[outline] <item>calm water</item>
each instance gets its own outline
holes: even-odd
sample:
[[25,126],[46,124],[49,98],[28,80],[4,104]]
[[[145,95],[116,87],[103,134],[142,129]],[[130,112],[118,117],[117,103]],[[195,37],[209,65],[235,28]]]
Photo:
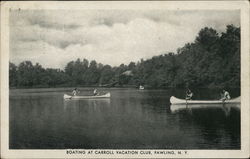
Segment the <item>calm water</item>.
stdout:
[[[147,90],[125,89],[103,89],[112,93],[110,99],[88,100],[69,100],[65,101],[63,98],[63,93],[69,93],[71,89],[19,89],[10,91],[10,126],[9,135],[10,149],[54,149],[75,148],[96,149],[94,148],[107,149],[209,149],[240,149],[240,110],[235,108],[225,109],[222,107],[189,109],[183,109],[175,112],[171,111],[170,107],[169,99],[171,95],[183,98],[184,90]],[[218,98],[219,94],[218,90],[200,90],[194,90],[196,99],[214,99]],[[89,88],[80,89],[82,94],[90,94],[93,89]],[[235,97],[239,95],[239,90],[230,90],[231,96]]]

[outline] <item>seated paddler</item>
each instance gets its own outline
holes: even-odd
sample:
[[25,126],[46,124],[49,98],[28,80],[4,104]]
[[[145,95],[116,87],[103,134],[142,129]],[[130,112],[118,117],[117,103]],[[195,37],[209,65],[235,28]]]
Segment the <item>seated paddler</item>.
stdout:
[[75,96],[81,91],[76,90],[78,89],[76,88],[72,91],[72,95]]
[[223,101],[232,99],[231,98],[229,92],[223,89],[222,93],[222,97],[221,100]]
[[193,96],[193,94],[191,90],[189,89],[187,89],[186,94],[186,100],[191,100]]

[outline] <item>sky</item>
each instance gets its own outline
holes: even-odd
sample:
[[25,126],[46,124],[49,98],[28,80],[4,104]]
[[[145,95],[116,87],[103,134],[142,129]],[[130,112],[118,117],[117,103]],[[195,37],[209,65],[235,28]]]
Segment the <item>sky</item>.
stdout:
[[67,63],[78,58],[82,59],[95,60],[99,63],[106,64],[113,66],[118,66],[123,63],[128,65],[131,61],[136,62],[141,59],[148,59],[154,56],[164,54],[170,52],[176,52],[176,49],[182,47],[189,42],[193,42],[201,29],[205,27],[211,27],[215,29],[220,33],[225,31],[227,25],[232,24],[238,27],[240,26],[240,12],[236,10],[170,10],[11,10],[10,15],[10,61],[17,65],[21,62],[27,60],[40,64],[46,68],[59,68],[63,69]]

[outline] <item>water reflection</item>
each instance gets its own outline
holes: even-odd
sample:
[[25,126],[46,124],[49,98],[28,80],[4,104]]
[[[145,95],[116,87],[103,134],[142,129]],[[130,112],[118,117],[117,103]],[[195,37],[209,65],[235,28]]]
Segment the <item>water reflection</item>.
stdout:
[[186,110],[187,112],[192,113],[192,110],[195,109],[208,109],[217,108],[222,110],[226,116],[230,115],[230,112],[232,108],[240,110],[240,104],[234,103],[233,104],[229,103],[226,103],[222,104],[174,104],[170,106],[170,109],[172,113],[178,113],[180,111]]
[[25,90],[26,93],[15,91],[10,97],[10,120],[9,141],[11,149],[63,149],[67,148],[114,149],[240,149],[240,111],[234,107],[220,105],[210,106],[199,105],[193,106],[189,105],[188,108],[181,106],[170,106],[169,98],[174,92],[163,90],[146,90],[142,91],[127,89],[115,89],[109,91],[112,95],[110,99],[63,100],[63,95],[67,91],[51,92],[41,92],[39,95],[39,89],[35,93],[30,93]]
[[[178,124],[182,129],[183,133],[188,133],[188,136],[196,135],[196,138],[193,138],[193,141],[197,144],[195,145],[190,144],[188,148],[193,147],[194,149],[197,145],[201,148],[220,149],[220,147],[236,149],[240,149],[239,141],[240,143],[240,138],[235,137],[240,134],[240,118],[239,107],[234,104],[228,104],[224,105],[220,104],[213,104],[211,105],[171,105],[171,109],[172,113],[178,120]],[[213,145],[216,144],[216,146]]]
[[70,108],[75,108],[81,106],[88,106],[86,107],[90,106],[94,108],[95,110],[97,107],[98,106],[103,107],[103,106],[108,108],[109,106],[110,108],[110,99],[77,99],[73,100],[67,99],[68,100],[64,100],[63,105],[64,103],[64,109],[65,111]]

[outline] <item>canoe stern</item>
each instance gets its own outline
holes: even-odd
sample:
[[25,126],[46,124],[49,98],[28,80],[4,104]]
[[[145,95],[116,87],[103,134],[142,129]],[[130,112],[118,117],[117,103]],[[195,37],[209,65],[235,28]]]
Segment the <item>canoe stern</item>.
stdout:
[[93,99],[106,98],[110,98],[111,96],[111,94],[109,93],[107,93],[103,95],[91,96],[71,96],[66,94],[65,93],[63,97],[65,98],[63,99]]
[[65,94],[64,93],[64,97],[63,95],[64,99],[66,99],[72,98],[72,96]]
[[173,104],[216,104],[231,103],[240,103],[240,97],[239,97],[229,100],[224,101],[220,100],[191,100],[179,99],[173,96],[171,96],[170,99],[170,103]]

